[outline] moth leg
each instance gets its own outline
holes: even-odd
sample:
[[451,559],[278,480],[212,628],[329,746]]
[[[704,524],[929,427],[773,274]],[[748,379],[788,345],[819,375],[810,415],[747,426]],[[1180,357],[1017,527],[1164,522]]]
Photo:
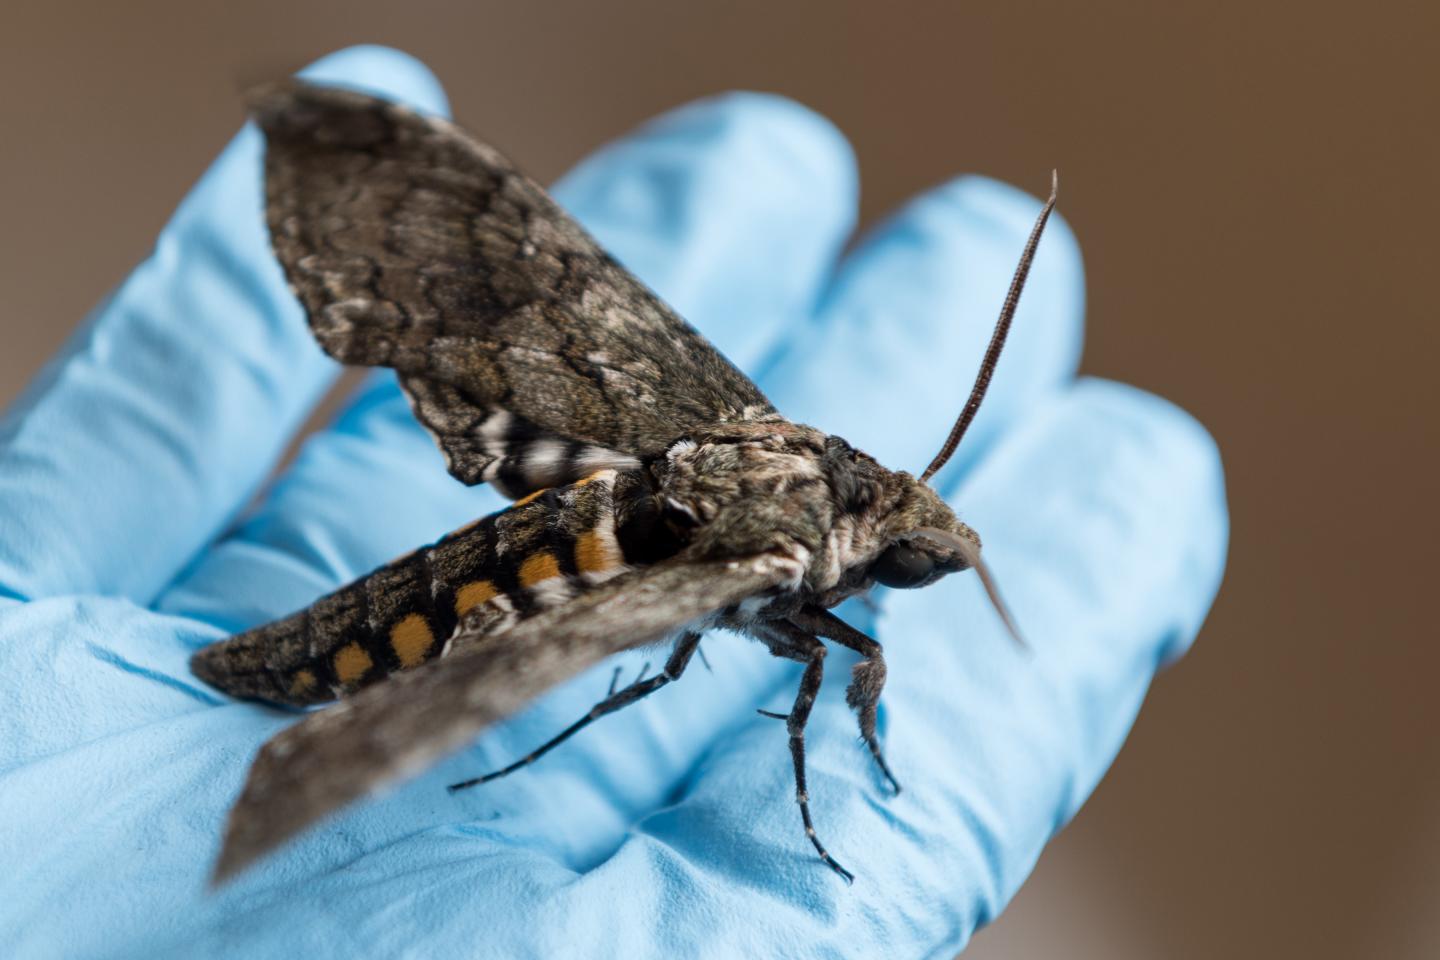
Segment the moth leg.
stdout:
[[771,624],[775,630],[765,640],[774,654],[806,664],[795,701],[788,716],[781,716],[765,711],[761,714],[786,720],[796,785],[796,799],[800,809],[805,832],[821,859],[848,883],[853,883],[854,875],[842,866],[829,854],[816,833],[809,808],[805,768],[804,730],[821,686],[826,648],[818,638],[786,624]]
[[584,716],[528,755],[503,768],[476,778],[450,785],[447,790],[453,792],[500,778],[534,762],[597,719],[637,702],[656,690],[680,677],[698,647],[701,635],[696,632],[686,632],[677,641],[661,673],[647,679],[642,678],[615,692],[613,678],[610,693]]
[[867,635],[855,629],[827,610],[807,609],[792,617],[792,622],[801,629],[833,641],[857,652],[863,659],[853,667],[851,680],[846,693],[847,703],[856,711],[861,735],[882,773],[898,796],[902,789],[885,759],[876,734],[877,706],[886,680],[887,670],[881,645]]

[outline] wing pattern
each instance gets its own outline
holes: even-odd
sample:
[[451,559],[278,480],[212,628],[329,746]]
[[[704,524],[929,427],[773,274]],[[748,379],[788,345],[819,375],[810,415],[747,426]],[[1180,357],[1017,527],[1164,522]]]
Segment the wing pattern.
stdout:
[[584,475],[550,461],[560,448],[513,449],[493,436],[497,416],[528,444],[545,441],[576,444],[569,451],[590,469],[625,466],[661,451],[692,428],[724,421],[780,417],[757,387],[595,242],[538,184],[518,172],[501,154],[446,121],[355,92],[290,81],[265,88],[252,98],[251,108],[267,139],[267,216],[275,249],[325,351],[342,362],[396,368],[420,419],[445,451],[451,472],[467,484],[509,475],[511,494],[523,493],[538,478],[561,483]]

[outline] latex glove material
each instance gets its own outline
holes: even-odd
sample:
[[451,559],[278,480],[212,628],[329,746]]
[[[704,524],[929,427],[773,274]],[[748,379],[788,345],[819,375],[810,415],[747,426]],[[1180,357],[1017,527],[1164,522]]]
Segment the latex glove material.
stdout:
[[[883,592],[871,623],[891,666],[880,714],[882,739],[906,793],[892,799],[861,745],[842,695],[851,659],[836,649],[808,733],[810,799],[821,836],[858,879],[848,887],[815,858],[799,825],[784,726],[753,711],[789,708],[798,668],[732,636],[706,639],[713,676],[695,668],[679,683],[589,729],[523,773],[452,797],[443,785],[512,760],[556,733],[605,693],[611,663],[578,678],[419,779],[328,821],[213,896],[204,890],[223,822],[256,749],[294,715],[224,698],[188,674],[188,654],[227,633],[276,617],[503,502],[451,480],[389,375],[379,375],[246,513],[290,435],[338,369],[317,348],[270,252],[260,216],[260,136],[247,127],[186,199],[149,258],[95,314],[0,425],[0,953],[7,957],[700,956],[949,956],[1016,891],[1051,833],[1076,811],[1120,747],[1158,663],[1183,651],[1210,605],[1223,565],[1227,523],[1217,451],[1196,423],[1161,400],[1110,383],[1076,381],[1084,292],[1078,250],[1064,221],[1052,220],[987,404],[940,486],[985,539],[988,556],[1036,654],[1010,647],[973,578],[961,574],[920,592]],[[840,258],[856,210],[856,170],[845,142],[824,120],[773,96],[732,95],[681,108],[600,152],[558,184],[556,194],[604,243],[757,380],[783,413],[840,434],[893,468],[923,468],[959,410],[1038,200],[991,181],[963,178],[917,199]],[[361,47],[327,58],[308,72],[440,111],[444,97],[424,67],[392,51]]]

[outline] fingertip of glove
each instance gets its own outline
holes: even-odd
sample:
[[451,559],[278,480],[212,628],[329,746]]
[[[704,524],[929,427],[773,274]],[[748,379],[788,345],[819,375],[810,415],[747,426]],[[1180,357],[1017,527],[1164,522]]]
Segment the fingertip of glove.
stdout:
[[1132,446],[1144,453],[1150,469],[1160,474],[1175,524],[1185,527],[1183,537],[1186,549],[1182,562],[1187,572],[1178,580],[1193,587],[1183,618],[1159,650],[1161,662],[1170,662],[1182,654],[1188,647],[1210,607],[1221,582],[1228,548],[1229,518],[1222,460],[1217,442],[1200,421],[1178,405],[1139,388],[1112,381],[1085,378],[1076,385],[1075,398],[1110,427],[1128,435]]
[[1152,449],[1177,477],[1193,478],[1196,484],[1220,493],[1223,501],[1223,479],[1218,445],[1207,429],[1190,413],[1167,399],[1128,384],[1095,378],[1084,378],[1075,385],[1076,400],[1113,426],[1119,426],[1130,431],[1136,439]]
[[[1014,247],[1017,257],[1036,221],[1044,202],[1042,198],[1014,185],[982,175],[968,174],[954,178],[922,196],[918,202],[934,203],[936,209],[965,223],[973,231],[988,231],[997,246]],[[1063,211],[1065,200],[1063,189],[1037,251],[1035,271],[1039,273],[1062,274],[1067,286],[1073,287],[1081,294],[1076,300],[1083,300],[1084,279],[1083,264],[1079,242]]]
[[724,123],[736,134],[751,137],[760,147],[788,158],[795,173],[825,180],[848,190],[854,190],[858,183],[858,167],[853,148],[839,128],[825,116],[810,107],[778,94],[752,91],[733,91],[713,98],[708,102],[717,122]]
[[419,59],[400,50],[380,45],[367,44],[344,48],[315,61],[300,71],[299,76],[308,80],[354,87],[429,113],[449,116],[448,99],[441,84],[432,71]]
[[838,128],[823,115],[793,100],[777,94],[751,91],[732,91],[699,100],[663,114],[642,128],[642,137],[670,137],[699,146],[726,163],[750,161],[771,176],[780,175],[806,185],[810,194],[834,199],[836,207],[853,203],[858,190],[858,168],[852,146]]
[[770,349],[784,321],[809,311],[855,223],[859,182],[851,148],[833,125],[815,113],[783,97],[753,93],[727,93],[687,104],[647,122],[584,159],[554,186],[555,195],[611,252],[712,338],[728,357],[745,366]]

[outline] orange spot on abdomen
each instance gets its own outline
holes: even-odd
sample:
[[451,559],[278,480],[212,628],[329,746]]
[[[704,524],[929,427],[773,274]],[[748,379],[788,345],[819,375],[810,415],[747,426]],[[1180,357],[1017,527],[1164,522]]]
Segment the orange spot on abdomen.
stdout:
[[540,582],[556,577],[560,575],[558,564],[553,554],[547,551],[542,551],[531,555],[522,563],[519,573],[519,580],[522,586],[528,588]]
[[337,678],[343,685],[350,685],[361,679],[374,663],[371,657],[358,643],[353,642],[338,650],[333,661]]
[[606,537],[597,531],[591,530],[582,534],[576,539],[575,552],[576,567],[580,573],[599,573],[612,569],[621,562],[620,553],[612,538]]
[[426,619],[418,614],[410,614],[400,620],[391,628],[390,635],[391,645],[402,667],[412,667],[423,662],[435,641],[434,635]]
[[455,609],[458,616],[462,617],[470,610],[494,598],[499,592],[493,582],[488,580],[477,580],[464,585],[456,591],[455,600]]
[[310,669],[300,669],[292,676],[288,692],[292,696],[300,696],[311,690],[316,684],[316,677]]

